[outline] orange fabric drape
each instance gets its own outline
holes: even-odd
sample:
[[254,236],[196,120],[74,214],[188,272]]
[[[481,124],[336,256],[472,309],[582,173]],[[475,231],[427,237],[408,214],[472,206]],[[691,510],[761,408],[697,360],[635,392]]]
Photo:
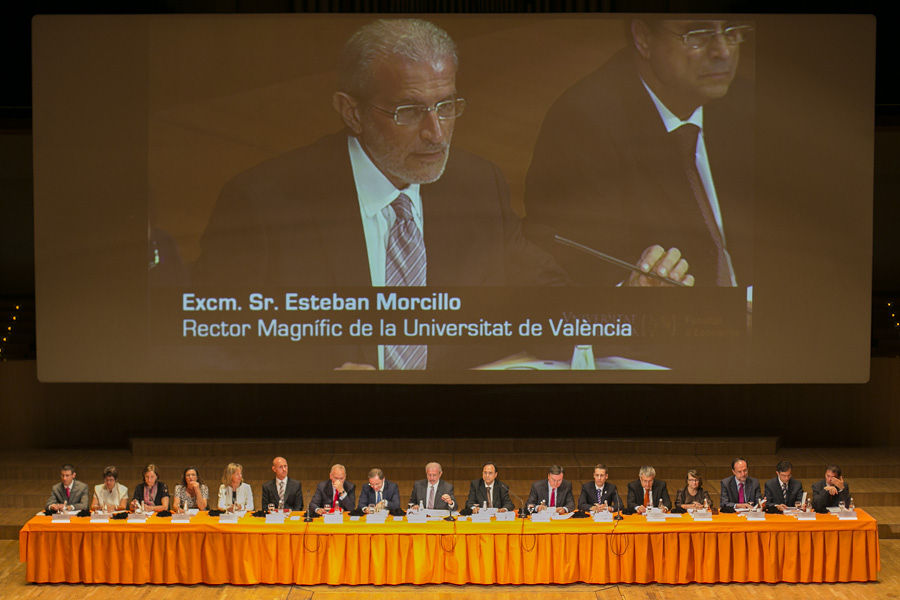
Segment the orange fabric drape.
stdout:
[[631,516],[615,525],[584,519],[541,523],[521,522],[482,523],[437,521],[423,524],[390,521],[382,525],[347,520],[341,525],[290,521],[282,525],[266,525],[261,518],[245,517],[237,524],[223,524],[201,512],[190,524],[172,524],[169,519],[151,518],[146,524],[90,524],[87,519],[74,519],[69,524],[55,524],[45,516],[33,517],[20,532],[20,559],[26,562],[29,582],[197,584],[323,584],[479,583],[522,584],[568,583],[813,582],[868,581],[877,579],[880,561],[876,520],[859,509],[859,521],[840,521],[832,515],[820,515],[815,522],[802,522],[780,515],[770,515],[765,522],[749,522],[735,515],[719,515],[711,522],[695,522],[687,515],[660,523],[647,523],[642,516]]

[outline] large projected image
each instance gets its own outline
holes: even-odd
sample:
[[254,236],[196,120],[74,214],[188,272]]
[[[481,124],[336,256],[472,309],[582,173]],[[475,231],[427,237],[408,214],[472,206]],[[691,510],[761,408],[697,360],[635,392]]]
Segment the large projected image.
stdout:
[[[168,381],[387,382],[656,382],[814,380],[866,379],[868,361],[852,353],[869,342],[857,325],[868,312],[868,274],[856,271],[871,258],[871,232],[861,222],[858,237],[869,251],[840,258],[851,314],[841,315],[850,343],[789,367],[787,350],[773,357],[783,333],[805,334],[806,323],[788,306],[798,273],[784,274],[784,250],[799,258],[812,244],[822,251],[846,201],[836,189],[820,214],[821,230],[804,225],[791,239],[769,237],[803,202],[788,206],[785,186],[772,190],[784,168],[768,169],[778,157],[757,142],[804,120],[785,111],[777,83],[790,69],[776,60],[785,46],[777,34],[797,28],[800,18],[644,15],[637,17],[438,16],[378,19],[356,16],[233,18],[210,17],[48,18],[35,23],[36,66],[75,19],[86,26],[72,62],[90,76],[102,44],[120,43],[119,63],[135,66],[124,82],[105,81],[110,96],[123,100],[112,117],[134,130],[82,132],[61,113],[57,89],[83,95],[53,68],[35,70],[38,311],[57,327],[39,325],[41,378]],[[64,267],[51,259],[66,236],[52,190],[62,176],[52,139],[103,154],[101,137],[115,138],[105,152],[121,165],[118,179],[93,167],[109,188],[144,186],[144,193],[117,197],[69,185],[102,212],[107,203],[118,203],[91,226],[96,244],[118,257],[106,267],[101,303],[86,260]],[[51,292],[67,286],[69,300],[118,330],[105,336],[108,346],[72,355],[65,314],[72,309]],[[864,88],[824,97],[831,110],[853,118],[873,93]],[[853,122],[843,150],[861,162],[871,154],[871,133]],[[846,172],[869,202],[861,214],[871,222],[871,172]],[[117,25],[132,35],[88,41],[89,33]],[[786,151],[820,152],[808,139],[790,139]],[[875,29],[869,20],[856,18],[851,29],[864,40]],[[799,274],[801,287],[826,286],[811,268]],[[806,177],[804,160],[795,160],[794,173]],[[836,360],[848,368],[838,377],[831,368]]]

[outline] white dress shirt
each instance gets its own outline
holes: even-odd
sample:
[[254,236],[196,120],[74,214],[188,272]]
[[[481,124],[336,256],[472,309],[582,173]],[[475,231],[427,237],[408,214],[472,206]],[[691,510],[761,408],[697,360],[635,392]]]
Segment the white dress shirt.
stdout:
[[[412,184],[403,190],[398,190],[385,176],[371,160],[354,136],[348,136],[348,150],[356,189],[367,250],[372,287],[385,287],[386,253],[390,230],[396,220],[396,214],[390,205],[402,192],[411,200],[413,217],[420,231],[424,234],[422,203],[419,184]],[[378,369],[384,369],[384,346],[378,345]]]

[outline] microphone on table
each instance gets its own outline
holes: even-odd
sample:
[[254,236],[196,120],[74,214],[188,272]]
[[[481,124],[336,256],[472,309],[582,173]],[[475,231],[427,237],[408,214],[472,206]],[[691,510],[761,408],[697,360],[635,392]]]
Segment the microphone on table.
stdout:
[[620,494],[616,494],[616,513],[613,518],[613,519],[617,521],[625,519],[624,518],[621,513],[621,499],[619,495]]

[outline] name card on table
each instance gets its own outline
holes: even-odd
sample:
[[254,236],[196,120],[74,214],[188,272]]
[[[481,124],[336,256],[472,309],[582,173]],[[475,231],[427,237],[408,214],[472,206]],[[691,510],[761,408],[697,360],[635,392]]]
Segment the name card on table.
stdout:
[[546,509],[539,512],[534,512],[531,517],[532,522],[536,522],[549,523],[551,519],[552,513],[551,509]]
[[267,513],[265,517],[265,524],[284,524],[286,515],[284,512],[274,512],[270,513]]
[[425,511],[419,510],[407,512],[406,517],[408,523],[426,523],[427,517]]
[[323,518],[323,522],[330,525],[337,524],[343,524],[343,513],[336,511],[334,512],[325,513]]
[[840,511],[837,513],[839,520],[858,520],[857,514],[854,509],[854,511],[844,510],[846,511]]
[[219,515],[219,524],[236,524],[239,518],[239,514],[235,512],[227,512]]
[[127,518],[126,523],[145,523],[148,515],[141,513],[130,513]]
[[52,523],[70,523],[70,515],[64,512],[52,513],[51,520]]
[[764,521],[766,518],[766,513],[762,511],[750,511],[746,513],[746,517],[748,521]]
[[816,520],[816,512],[799,512],[795,515],[798,520]]
[[594,522],[613,522],[613,514],[604,510],[603,510],[592,513],[591,515]]
[[387,511],[379,511],[381,512],[370,513],[366,515],[366,523],[373,524],[385,524],[388,513]]
[[665,522],[666,518],[666,513],[656,508],[648,508],[646,514],[646,520],[649,522]]
[[90,519],[90,523],[97,523],[101,524],[110,522],[110,515],[107,513],[92,513]]
[[471,517],[472,522],[479,523],[490,522],[492,514],[485,511],[479,511],[479,513],[473,513]]
[[694,521],[712,521],[712,515],[711,511],[706,511],[701,510],[695,511],[691,515]]
[[515,521],[515,513],[511,511],[507,511],[505,512],[497,512],[495,515],[495,519],[497,522],[506,521]]

